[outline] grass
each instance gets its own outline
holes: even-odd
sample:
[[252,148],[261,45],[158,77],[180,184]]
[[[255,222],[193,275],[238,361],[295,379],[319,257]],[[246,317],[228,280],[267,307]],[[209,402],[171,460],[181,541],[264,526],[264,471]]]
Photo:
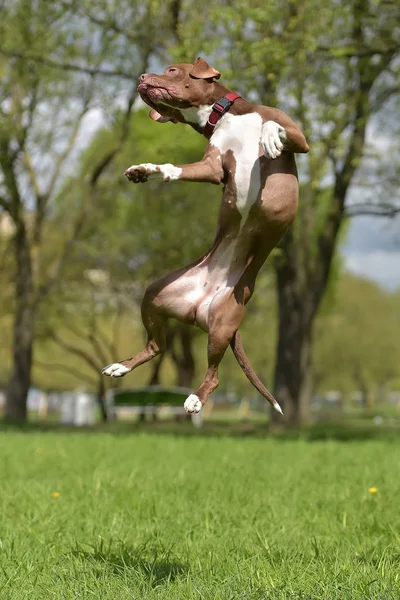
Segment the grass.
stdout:
[[[195,434],[191,436],[142,433],[129,434],[48,432],[31,430],[25,432],[3,431],[0,435],[0,450],[2,459],[0,497],[0,600],[94,599],[98,600],[159,599],[239,600],[396,599],[400,597],[399,565],[400,553],[399,469],[400,449],[398,440],[310,441],[303,439],[249,438]],[[369,487],[379,488],[375,495],[368,491]]]

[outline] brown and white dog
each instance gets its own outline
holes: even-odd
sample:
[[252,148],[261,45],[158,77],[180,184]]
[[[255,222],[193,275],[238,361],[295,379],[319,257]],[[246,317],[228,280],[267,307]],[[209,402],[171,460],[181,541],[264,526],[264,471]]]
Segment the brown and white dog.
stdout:
[[131,166],[124,174],[134,183],[144,183],[151,177],[162,177],[165,181],[180,180],[224,184],[216,237],[210,249],[194,263],[161,277],[147,288],[142,305],[142,319],[149,338],[145,349],[134,357],[105,367],[103,374],[119,378],[163,352],[166,346],[164,330],[167,319],[173,317],[185,323],[196,325],[208,333],[208,369],[200,387],[185,400],[184,409],[190,413],[198,412],[218,385],[218,366],[229,344],[245,374],[258,391],[281,413],[280,406],[255,373],[244,351],[238,330],[244,315],[244,307],[253,293],[257,274],[270,253],[282,237],[295,217],[298,201],[298,181],[294,153],[306,153],[309,149],[305,137],[293,121],[281,110],[249,103],[219,83],[220,73],[199,57],[193,64],[175,64],[167,68],[162,75],[144,74],[140,75],[138,90],[142,98],[151,108],[150,117],[163,124],[168,121],[186,123],[209,139],[204,156],[198,163],[179,165],[145,163]]

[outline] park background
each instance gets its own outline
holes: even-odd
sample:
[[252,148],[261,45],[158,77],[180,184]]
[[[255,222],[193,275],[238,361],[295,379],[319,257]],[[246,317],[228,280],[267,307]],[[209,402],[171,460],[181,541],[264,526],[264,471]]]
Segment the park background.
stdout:
[[[399,6],[392,0],[242,2],[238,0],[196,3],[183,0],[44,1],[2,0],[0,8],[0,384],[5,400],[1,440],[3,463],[3,549],[6,560],[1,598],[53,597],[228,598],[398,598],[399,519],[396,512],[400,394],[400,196],[400,67]],[[285,416],[274,419],[255,393],[228,351],[223,361],[215,404],[199,430],[186,421],[102,424],[75,434],[57,426],[57,418],[26,411],[28,394],[34,389],[54,394],[84,388],[103,406],[110,386],[129,388],[154,384],[194,389],[206,369],[205,335],[171,321],[166,355],[115,382],[100,376],[102,366],[138,352],[145,342],[139,312],[144,289],[151,280],[200,256],[212,243],[222,189],[201,184],[151,182],[135,187],[122,176],[126,167],[143,161],[185,163],[201,158],[206,141],[187,126],[152,123],[136,91],[138,74],[161,70],[175,61],[193,62],[200,54],[222,72],[222,82],[249,100],[285,110],[302,127],[311,149],[307,156],[297,156],[301,201],[296,222],[261,272],[241,330],[246,351],[258,374],[283,405]]]

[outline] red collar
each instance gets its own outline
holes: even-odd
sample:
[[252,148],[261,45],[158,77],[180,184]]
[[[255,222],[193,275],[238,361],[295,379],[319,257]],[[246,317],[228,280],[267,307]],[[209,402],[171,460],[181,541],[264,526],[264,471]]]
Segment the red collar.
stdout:
[[228,111],[235,101],[241,96],[234,92],[230,92],[222,98],[213,104],[212,111],[206,124],[204,128],[204,133],[208,138],[211,137],[216,125],[223,115]]

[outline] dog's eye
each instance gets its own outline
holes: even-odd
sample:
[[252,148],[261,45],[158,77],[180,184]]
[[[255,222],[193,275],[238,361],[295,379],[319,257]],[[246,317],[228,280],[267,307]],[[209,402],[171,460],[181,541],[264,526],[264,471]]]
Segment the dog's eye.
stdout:
[[175,68],[169,68],[168,71],[170,73],[175,72],[178,70]]

